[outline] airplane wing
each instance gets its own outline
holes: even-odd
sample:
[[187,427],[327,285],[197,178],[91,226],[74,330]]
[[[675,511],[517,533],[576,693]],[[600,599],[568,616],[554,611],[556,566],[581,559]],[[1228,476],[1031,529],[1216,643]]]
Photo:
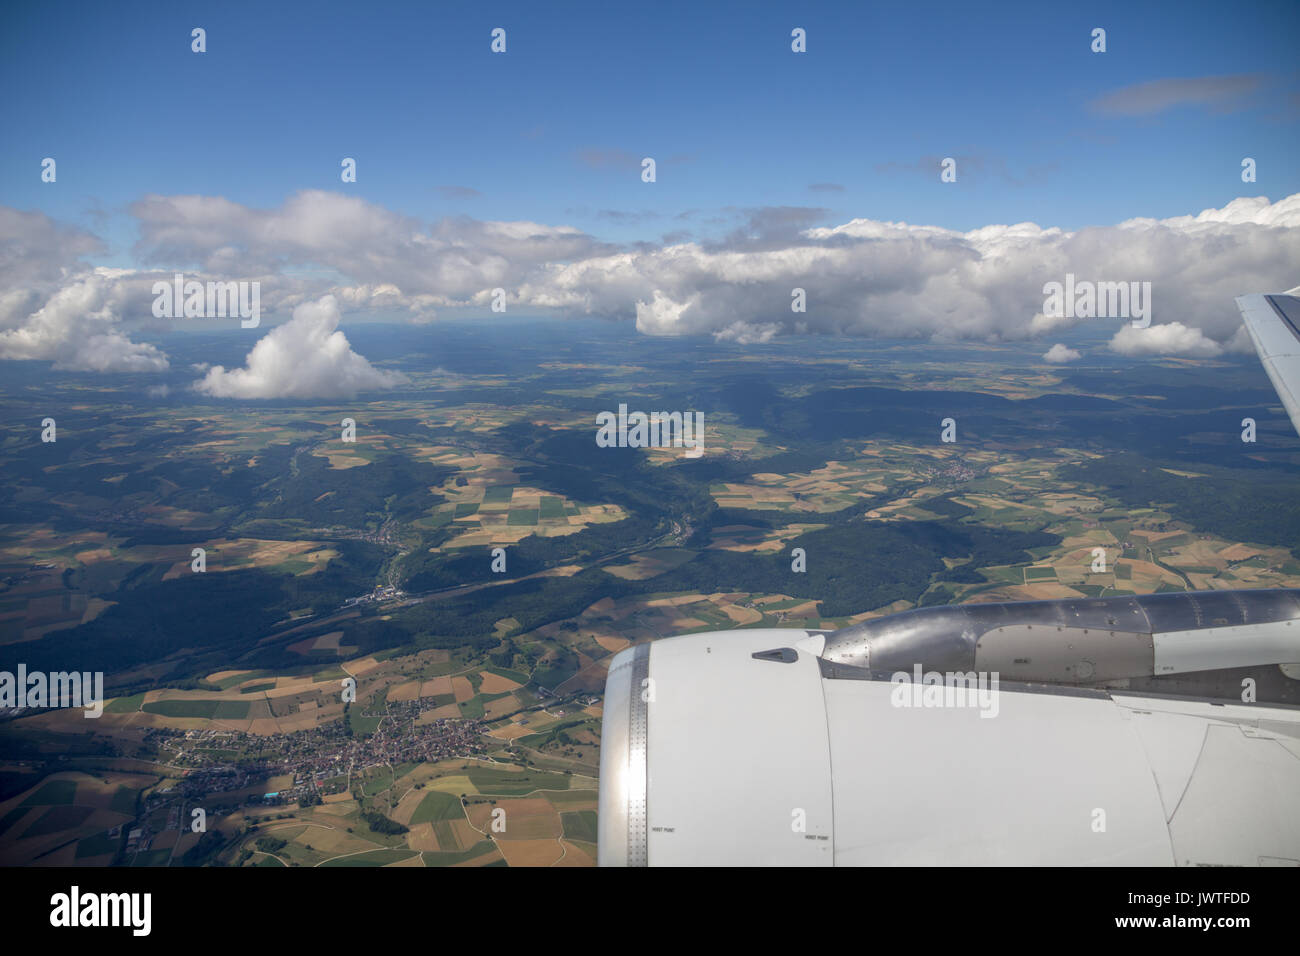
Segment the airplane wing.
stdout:
[[1257,352],[1296,430],[1300,434],[1300,286],[1283,294],[1253,294],[1240,296],[1235,299]]

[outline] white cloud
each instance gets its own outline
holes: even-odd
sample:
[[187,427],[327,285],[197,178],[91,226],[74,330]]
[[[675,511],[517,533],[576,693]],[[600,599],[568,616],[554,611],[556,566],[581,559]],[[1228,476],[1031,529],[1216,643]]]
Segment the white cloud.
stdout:
[[1052,364],[1065,364],[1080,359],[1082,356],[1080,352],[1074,349],[1068,347],[1061,343],[1056,343],[1042,356],[1043,360]]
[[[427,224],[349,195],[304,190],[272,209],[255,209],[215,196],[150,196],[130,206],[142,237],[135,251],[148,270],[94,269],[86,260],[103,249],[94,235],[61,227],[42,215],[0,208],[0,357],[53,360],[66,368],[134,371],[166,368],[166,357],[152,346],[131,341],[135,330],[170,328],[151,315],[152,283],[183,270],[189,279],[259,281],[264,315],[282,315],[331,293],[341,311],[428,321],[448,309],[485,308],[495,287],[505,288],[510,310],[599,316],[628,321],[648,335],[706,334],[738,343],[765,342],[779,335],[821,334],[959,341],[1018,341],[1058,334],[1075,324],[1122,321],[1044,316],[1044,284],[1072,273],[1080,280],[1151,282],[1153,330],[1175,324],[1200,334],[1199,340],[1167,330],[1140,341],[1117,336],[1120,348],[1142,349],[1159,340],[1195,355],[1248,348],[1232,297],[1246,291],[1274,291],[1295,285],[1300,252],[1300,193],[1272,203],[1264,197],[1238,198],[1220,208],[1163,220],[1141,219],[1071,232],[1030,223],[988,225],[965,233],[926,225],[856,219],[835,226],[808,228],[810,209],[743,210],[747,223],[720,241],[613,247],[566,226],[453,218]],[[806,289],[807,312],[791,313],[791,289]],[[218,375],[223,388],[241,387]]]
[[408,380],[404,375],[374,368],[364,357],[353,351],[345,335],[336,329],[341,316],[334,296],[325,296],[317,302],[298,305],[290,321],[274,329],[257,342],[246,358],[246,367],[228,371],[221,366],[213,366],[193,387],[210,396],[251,399],[353,397],[359,392],[392,387]]
[[780,332],[780,327],[775,324],[756,326],[737,322],[727,328],[713,333],[714,339],[718,341],[733,341],[741,345],[767,343]]
[[[931,226],[858,219],[840,225],[773,234],[730,246],[686,243],[605,254],[539,266],[518,289],[519,305],[636,320],[638,331],[654,335],[703,334],[762,340],[776,334],[818,333],[956,340],[1015,341],[1053,333],[1085,321],[1117,323],[1115,319],[1056,318],[1044,315],[1044,284],[1072,273],[1081,280],[1151,282],[1154,323],[1177,321],[1221,345],[1233,339],[1242,325],[1232,297],[1248,290],[1276,290],[1293,285],[1300,250],[1300,197],[1300,193],[1272,204],[1263,197],[1236,199],[1222,208],[1164,220],[1136,219],[1108,227],[1092,227],[1074,232],[1027,223],[988,226],[963,233]],[[807,313],[790,312],[792,288],[807,289]]]
[[1137,329],[1129,323],[1119,330],[1109,343],[1110,350],[1129,356],[1156,355],[1168,355],[1205,358],[1219,355],[1224,349],[1220,344],[1206,337],[1200,329],[1187,327],[1179,321]]
[[141,239],[136,252],[150,262],[199,261],[208,272],[244,276],[280,271],[283,266],[322,265],[348,280],[341,284],[388,289],[407,296],[433,296],[433,303],[462,301],[485,289],[517,284],[528,270],[542,263],[590,255],[598,245],[578,229],[524,221],[500,222],[457,217],[428,225],[356,197],[308,189],[292,196],[276,209],[253,209],[216,196],[148,196],[129,207],[139,222]]
[[54,291],[37,310],[0,332],[0,359],[52,360],[59,370],[119,372],[141,372],[160,371],[169,368],[166,356],[153,345],[132,342],[117,326],[121,313],[124,288],[119,277],[108,270],[95,270]]

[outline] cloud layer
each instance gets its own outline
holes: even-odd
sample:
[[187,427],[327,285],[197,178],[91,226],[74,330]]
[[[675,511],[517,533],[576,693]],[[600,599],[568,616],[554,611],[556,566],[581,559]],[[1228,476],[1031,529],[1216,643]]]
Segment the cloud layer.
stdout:
[[[97,269],[90,262],[104,251],[98,238],[42,216],[0,207],[0,358],[52,360],[63,369],[152,372],[166,367],[166,356],[131,335],[170,325],[151,316],[152,283],[184,268],[188,278],[259,281],[264,313],[293,314],[292,330],[260,340],[245,368],[204,378],[208,394],[254,397],[338,393],[321,389],[381,387],[391,374],[374,370],[336,330],[340,312],[382,313],[424,322],[449,309],[486,308],[496,288],[504,289],[508,309],[629,320],[648,335],[706,335],[747,345],[790,334],[842,334],[866,337],[998,341],[1035,339],[1081,322],[1105,322],[1115,333],[1110,348],[1128,355],[1209,355],[1248,347],[1232,296],[1295,286],[1300,258],[1300,197],[1236,199],[1221,208],[1163,220],[1141,219],[1071,231],[1030,223],[996,224],[965,232],[931,226],[861,219],[823,227],[825,210],[795,207],[744,210],[745,225],[716,239],[614,246],[567,226],[454,218],[427,224],[349,195],[304,190],[271,209],[252,208],[215,196],[148,196],[129,207],[141,237],[134,252],[141,269]],[[1091,282],[1151,282],[1151,328],[1135,329],[1119,319],[1070,319],[1044,315],[1044,283],[1064,281],[1067,273]],[[805,311],[791,311],[795,288],[804,290]]]

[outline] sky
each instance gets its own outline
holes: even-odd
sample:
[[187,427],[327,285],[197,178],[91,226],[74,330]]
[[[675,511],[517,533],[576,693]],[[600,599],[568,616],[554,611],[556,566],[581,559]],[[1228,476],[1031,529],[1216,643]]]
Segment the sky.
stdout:
[[[1300,283],[1297,248],[1300,124],[1300,3],[875,4],[767,3],[157,3],[33,3],[7,8],[0,36],[0,75],[10,93],[0,105],[0,355],[89,367],[74,330],[92,320],[110,352],[104,371],[149,369],[122,344],[149,316],[131,276],[177,269],[262,282],[271,322],[332,292],[341,323],[375,316],[420,321],[486,305],[490,288],[506,287],[512,309],[630,319],[650,335],[700,331],[745,342],[802,331],[873,335],[903,321],[920,336],[1011,339],[1045,332],[1030,306],[1044,282],[1076,266],[1109,274],[1132,262],[1163,290],[1156,325],[1175,321],[1204,335],[1157,333],[1203,354],[1239,346],[1230,283]],[[772,310],[803,269],[818,307],[802,320]],[[1106,241],[1104,230],[1143,219],[1162,222],[1160,243]],[[1228,242],[1237,253],[1189,284],[1185,260]],[[971,259],[1006,273],[996,289],[969,273]],[[1220,209],[1214,236],[1182,219]],[[984,235],[982,229],[1032,223],[1039,233]],[[956,182],[940,181],[940,160],[956,159]],[[342,158],[356,159],[356,182],[340,181]],[[56,159],[57,181],[41,181],[43,158]],[[206,30],[206,52],[192,52],[192,28]],[[505,29],[506,52],[491,52],[492,29]],[[656,181],[642,182],[642,158],[656,159]],[[792,29],[806,30],[806,52],[792,52]],[[1208,294],[1224,308],[1203,314],[1195,303]],[[1256,182],[1242,182],[1243,158],[1255,160]],[[1093,52],[1095,28],[1105,29],[1106,52]],[[771,283],[759,302],[744,291]],[[950,295],[945,307],[918,300]]]

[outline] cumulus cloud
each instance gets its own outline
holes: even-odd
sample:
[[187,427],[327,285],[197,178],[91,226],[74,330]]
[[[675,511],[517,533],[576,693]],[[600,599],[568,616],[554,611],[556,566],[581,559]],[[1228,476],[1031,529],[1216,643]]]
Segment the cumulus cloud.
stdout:
[[1109,342],[1109,349],[1126,356],[1167,355],[1205,358],[1221,354],[1224,349],[1220,344],[1206,337],[1200,329],[1187,327],[1179,321],[1143,328],[1127,325],[1120,329]]
[[92,268],[82,257],[104,252],[103,242],[86,231],[57,224],[44,214],[0,207],[0,358],[53,361],[57,368],[70,370],[136,372],[167,369],[167,359],[155,346],[132,342],[119,326],[134,294],[141,291],[130,282],[131,270]]
[[[1271,203],[1264,197],[1234,200],[1222,208],[1164,220],[1134,219],[1112,226],[1069,231],[1030,223],[990,225],[964,233],[926,225],[858,219],[835,226],[790,229],[790,214],[754,218],[759,235],[733,235],[731,243],[708,245],[691,242],[598,255],[539,267],[516,293],[521,305],[616,317],[634,316],[640,332],[658,335],[723,333],[738,340],[739,327],[751,326],[759,337],[775,326],[779,334],[820,333],[957,340],[1007,341],[1029,339],[1085,322],[1117,321],[1044,316],[1044,283],[1064,280],[1068,273],[1092,282],[1151,282],[1153,323],[1176,321],[1220,345],[1233,339],[1242,325],[1232,297],[1248,290],[1274,290],[1291,286],[1300,251],[1300,202],[1299,194]],[[795,287],[807,290],[807,313],[791,313],[791,293]]]
[[334,296],[326,296],[316,302],[302,304],[296,308],[290,321],[276,328],[259,340],[247,356],[245,368],[228,370],[221,366],[214,366],[192,387],[210,396],[250,399],[283,398],[350,398],[363,391],[392,387],[408,380],[403,374],[374,368],[364,357],[353,351],[345,335],[336,329],[341,315]]
[[[1170,331],[1156,333],[1194,354],[1250,348],[1232,299],[1241,292],[1277,290],[1295,285],[1300,252],[1300,193],[1272,203],[1265,197],[1243,198],[1191,215],[1069,230],[1034,223],[994,224],[963,232],[922,224],[859,219],[826,226],[826,209],[802,207],[686,211],[678,216],[717,237],[706,241],[678,232],[658,243],[609,245],[569,226],[453,217],[427,224],[352,196],[309,189],[264,210],[209,196],[148,196],[129,207],[138,224],[137,270],[95,269],[86,261],[103,250],[95,236],[60,227],[39,214],[0,210],[0,358],[49,358],[68,368],[147,371],[167,367],[164,354],[131,338],[135,330],[169,328],[151,316],[152,281],[169,280],[182,263],[187,279],[260,281],[263,313],[283,315],[331,294],[339,311],[430,320],[444,311],[489,305],[494,288],[504,288],[510,309],[626,320],[648,335],[711,335],[721,340],[752,344],[788,334],[837,334],[950,341],[1018,341],[1053,336],[1083,321],[1121,323],[1123,319],[1079,319],[1045,314],[1044,284],[1073,276],[1091,282],[1151,282],[1152,329],[1175,323],[1202,336],[1192,344]],[[807,312],[790,311],[794,288],[806,290]],[[1118,338],[1120,348],[1145,349],[1128,335]]]
[[57,369],[77,371],[120,372],[144,372],[161,371],[169,368],[166,356],[152,344],[133,342],[118,326],[128,289],[115,270],[97,269],[72,281],[50,294],[41,306],[21,320],[11,322],[11,327],[0,330],[0,359],[52,360]]
[[421,295],[426,305],[453,305],[483,290],[515,284],[538,264],[588,256],[602,247],[576,228],[523,221],[484,221],[463,217],[445,218],[430,226],[356,197],[309,189],[292,196],[276,209],[252,209],[219,197],[195,196],[148,196],[129,208],[138,221],[141,237],[135,251],[146,263],[198,262],[209,272],[244,276],[278,272],[289,266],[325,266],[344,278],[347,285],[393,289],[417,312]]
[[1061,343],[1056,343],[1042,356],[1043,360],[1051,364],[1065,364],[1080,359],[1082,356],[1080,352],[1074,349],[1068,347]]

